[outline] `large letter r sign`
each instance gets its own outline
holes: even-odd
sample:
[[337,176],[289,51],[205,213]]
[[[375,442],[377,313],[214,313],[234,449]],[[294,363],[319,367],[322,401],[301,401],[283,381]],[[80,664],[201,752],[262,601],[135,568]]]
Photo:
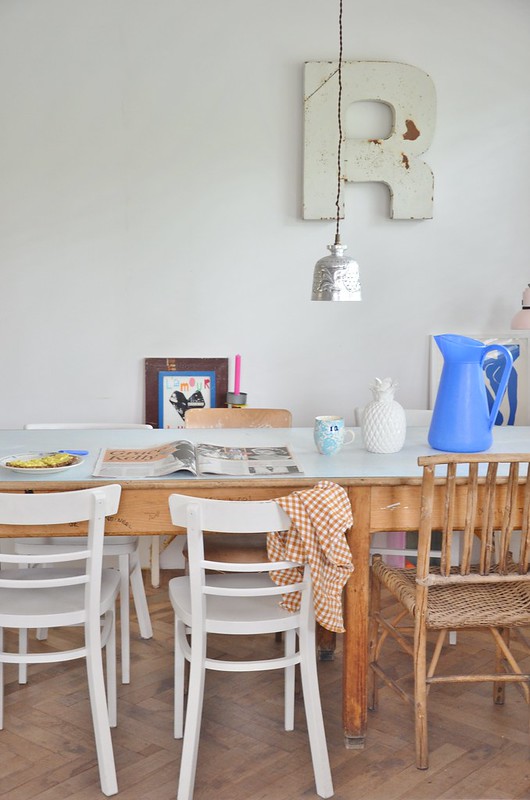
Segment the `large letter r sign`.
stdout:
[[[355,102],[370,100],[386,103],[393,111],[393,124],[390,136],[384,139],[344,139],[341,172],[343,180],[360,182],[375,181],[387,184],[391,195],[390,216],[397,219],[425,219],[433,217],[433,176],[430,167],[419,157],[428,149],[433,138],[436,106],[435,90],[431,78],[418,68],[403,63],[369,61],[343,62],[342,69],[342,112]],[[334,219],[336,215],[337,171],[337,120],[338,64],[334,62],[307,62],[305,68],[304,219]]]

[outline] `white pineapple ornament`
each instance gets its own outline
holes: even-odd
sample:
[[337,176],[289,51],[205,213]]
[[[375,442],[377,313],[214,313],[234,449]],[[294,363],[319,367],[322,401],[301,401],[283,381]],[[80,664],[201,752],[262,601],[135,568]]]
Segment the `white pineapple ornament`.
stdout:
[[394,399],[394,394],[398,384],[388,377],[383,379],[375,378],[374,382],[370,387],[374,399],[365,406],[362,419],[362,433],[366,449],[371,452],[385,454],[398,452],[403,447],[406,433],[406,423],[405,412],[402,406]]

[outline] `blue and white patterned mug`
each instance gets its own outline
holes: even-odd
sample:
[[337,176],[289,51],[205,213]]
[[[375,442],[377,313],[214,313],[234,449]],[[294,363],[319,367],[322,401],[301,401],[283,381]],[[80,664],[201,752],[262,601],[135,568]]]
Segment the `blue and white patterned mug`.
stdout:
[[314,426],[314,441],[319,452],[324,455],[332,455],[338,453],[343,445],[349,444],[354,441],[355,435],[353,431],[345,429],[345,419],[338,416],[316,416]]

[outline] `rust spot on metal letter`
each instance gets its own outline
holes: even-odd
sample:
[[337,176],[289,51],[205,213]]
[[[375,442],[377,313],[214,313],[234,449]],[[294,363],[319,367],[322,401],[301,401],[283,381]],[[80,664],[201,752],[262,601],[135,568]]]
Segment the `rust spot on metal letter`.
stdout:
[[371,143],[380,145],[381,143],[381,139],[368,139],[368,142]]
[[403,139],[414,141],[420,136],[420,132],[415,124],[412,120],[408,119],[406,121],[406,131],[403,135]]
[[405,168],[405,169],[409,169],[410,167],[409,159],[405,153],[402,153],[402,162]]

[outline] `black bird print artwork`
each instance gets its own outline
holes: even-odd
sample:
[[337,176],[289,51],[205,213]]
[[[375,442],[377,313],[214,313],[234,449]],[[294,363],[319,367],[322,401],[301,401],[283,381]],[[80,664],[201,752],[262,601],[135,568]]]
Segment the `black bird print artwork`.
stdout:
[[169,402],[175,409],[184,421],[186,411],[190,408],[204,408],[206,404],[202,392],[198,390],[194,391],[187,399],[184,393],[176,389],[169,398]]

